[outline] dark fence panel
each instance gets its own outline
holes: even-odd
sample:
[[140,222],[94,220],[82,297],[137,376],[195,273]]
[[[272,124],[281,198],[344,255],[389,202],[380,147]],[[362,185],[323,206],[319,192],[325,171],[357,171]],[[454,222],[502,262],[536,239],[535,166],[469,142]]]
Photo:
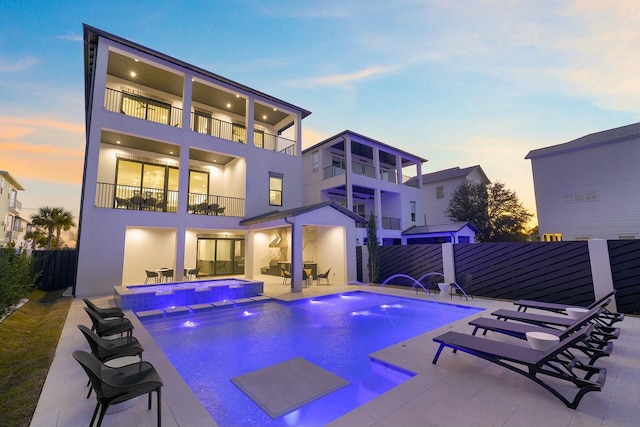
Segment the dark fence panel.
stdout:
[[362,246],[356,246],[356,259],[357,277],[357,281],[362,282],[363,280],[363,253]]
[[581,305],[587,305],[594,301],[594,295],[588,247],[588,242],[551,242],[549,243],[502,243],[460,244],[454,245],[454,251],[456,274],[471,273],[473,278],[472,293],[479,296],[502,299],[533,299],[542,301]]
[[609,254],[614,288],[617,290],[616,295],[616,302],[618,311],[631,314],[640,314],[640,240],[610,240],[608,243]]
[[[381,283],[395,274],[405,274],[415,279],[417,279],[426,273],[433,272],[443,273],[443,269],[442,252],[441,245],[430,245],[408,245],[404,246],[396,245],[380,246],[378,249],[378,277],[375,283]],[[398,277],[393,279],[389,283],[402,286],[411,286],[415,284],[413,281],[405,278]]]
[[35,268],[35,272],[42,272],[35,284],[37,288],[46,291],[50,291],[74,286],[76,275],[76,269],[78,257],[78,249],[72,249],[70,250],[48,250],[34,251],[33,253]]

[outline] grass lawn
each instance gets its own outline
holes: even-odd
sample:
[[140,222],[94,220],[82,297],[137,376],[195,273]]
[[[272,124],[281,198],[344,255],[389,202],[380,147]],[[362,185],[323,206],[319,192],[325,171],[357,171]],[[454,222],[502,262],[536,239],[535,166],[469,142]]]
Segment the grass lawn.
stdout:
[[3,411],[0,415],[0,424],[10,426],[29,426],[50,366],[72,301],[72,297],[62,297],[63,290],[48,292],[36,290],[29,292],[28,302],[4,320],[0,325],[0,407]]

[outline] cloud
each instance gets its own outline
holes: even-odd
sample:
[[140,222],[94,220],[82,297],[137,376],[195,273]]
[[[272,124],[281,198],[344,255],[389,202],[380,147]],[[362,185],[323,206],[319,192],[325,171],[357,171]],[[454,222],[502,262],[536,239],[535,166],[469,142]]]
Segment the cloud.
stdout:
[[56,35],[55,38],[58,39],[68,41],[81,42],[83,41],[83,37],[80,35]]
[[34,66],[38,63],[38,59],[32,56],[28,56],[15,60],[11,60],[0,55],[0,72],[18,72],[23,71]]
[[303,127],[302,134],[302,149],[304,150],[329,137],[330,136],[308,127]]
[[40,128],[50,129],[77,134],[84,134],[85,129],[83,124],[72,123],[48,118],[32,117],[28,117],[22,118],[16,117],[0,116],[0,138],[11,138],[11,133],[15,132],[24,134],[32,132],[27,129]]
[[345,74],[340,74],[316,77],[307,79],[303,79],[291,82],[291,85],[295,87],[335,86],[348,87],[353,83],[374,77],[392,73],[396,71],[397,67],[372,67]]

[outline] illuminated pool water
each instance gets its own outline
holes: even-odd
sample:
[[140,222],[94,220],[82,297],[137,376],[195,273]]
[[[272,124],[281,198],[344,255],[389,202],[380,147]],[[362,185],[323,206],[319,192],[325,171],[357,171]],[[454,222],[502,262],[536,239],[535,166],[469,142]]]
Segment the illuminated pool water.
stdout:
[[[157,318],[141,319],[144,325],[208,411],[220,426],[279,426],[294,425],[315,426],[324,425],[410,378],[411,374],[388,368],[371,361],[368,354],[475,313],[480,309],[357,291],[338,295],[286,303],[270,301],[222,309]],[[349,381],[350,385],[312,402],[296,411],[273,420],[231,382],[230,378],[293,358],[301,357]]]

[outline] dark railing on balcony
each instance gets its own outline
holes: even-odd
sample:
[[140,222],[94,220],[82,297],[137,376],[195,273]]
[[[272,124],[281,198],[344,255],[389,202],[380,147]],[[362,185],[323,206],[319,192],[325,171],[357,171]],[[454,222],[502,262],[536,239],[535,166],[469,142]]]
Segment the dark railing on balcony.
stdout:
[[170,103],[137,94],[115,90],[110,88],[105,88],[105,109],[109,111],[115,112],[142,119],[159,123],[176,127],[182,127],[182,108],[173,107]]
[[382,224],[381,224],[383,229],[394,230],[400,230],[401,228],[401,222],[400,218],[384,217],[384,216],[380,219],[382,220]]
[[[208,116],[206,113],[196,112],[192,114],[192,130],[198,133],[204,134],[236,142],[243,143],[247,143],[247,131],[244,125],[224,121]],[[296,156],[295,142],[282,136],[270,134],[259,130],[254,130],[254,146],[268,150]]]
[[333,177],[343,175],[345,174],[345,169],[342,168],[337,166],[328,166],[323,169],[323,179],[327,179]]
[[375,178],[375,170],[376,169],[371,166],[361,163],[356,162],[352,162],[352,169],[353,173],[359,175],[368,177],[373,178]]
[[381,180],[396,184],[397,180],[397,176],[395,172],[396,171],[384,170],[380,169],[380,174]]
[[189,193],[188,208],[189,213],[200,215],[216,215],[223,216],[244,217],[245,199],[233,197],[217,195],[210,195],[193,193]]
[[119,185],[101,182],[97,183],[95,207],[122,209],[140,210],[162,212],[177,212],[178,195],[177,191],[168,190],[135,186]]

